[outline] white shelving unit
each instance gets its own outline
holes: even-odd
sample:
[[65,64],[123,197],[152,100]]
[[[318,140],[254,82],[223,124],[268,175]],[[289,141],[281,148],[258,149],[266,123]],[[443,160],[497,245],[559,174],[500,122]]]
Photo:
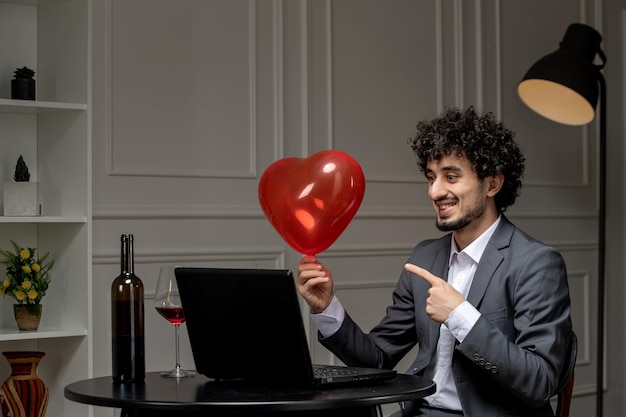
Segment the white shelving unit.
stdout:
[[6,99],[0,99],[0,112],[7,113],[30,114],[48,113],[75,110],[86,110],[87,108],[86,104],[68,103],[61,103],[37,101],[16,100]]
[[[13,316],[13,298],[0,299],[0,351],[39,350],[46,353],[40,364],[38,373],[51,390],[47,416],[85,416],[90,413],[87,406],[64,400],[63,389],[69,383],[92,376],[91,293],[91,127],[90,104],[90,0],[0,0],[0,139],[0,184],[11,181],[18,157],[22,154],[31,174],[31,181],[37,181],[42,194],[42,215],[34,217],[0,217],[0,249],[11,249],[10,239],[23,246],[37,247],[41,254],[48,252],[55,261],[49,290],[43,301],[43,319],[37,332],[18,331]],[[35,70],[37,96],[35,101],[10,99],[10,84],[15,68],[26,66]],[[9,375],[10,369],[4,358],[0,356],[0,383]],[[0,277],[5,273],[0,268]]]

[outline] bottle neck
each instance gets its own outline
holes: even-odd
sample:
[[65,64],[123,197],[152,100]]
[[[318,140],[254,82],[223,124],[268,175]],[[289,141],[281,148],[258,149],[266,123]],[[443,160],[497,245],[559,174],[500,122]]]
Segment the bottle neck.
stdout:
[[126,234],[121,236],[121,274],[134,274],[134,252],[133,235]]
[[132,234],[128,235],[127,246],[128,250],[127,257],[127,270],[129,274],[134,274],[134,239]]

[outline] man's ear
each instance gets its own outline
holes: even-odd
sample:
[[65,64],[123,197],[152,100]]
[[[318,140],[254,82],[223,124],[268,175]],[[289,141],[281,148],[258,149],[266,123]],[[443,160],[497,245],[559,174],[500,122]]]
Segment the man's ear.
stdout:
[[497,174],[487,178],[488,180],[488,187],[487,196],[489,197],[493,197],[499,192],[503,185],[504,181],[504,176],[501,172]]

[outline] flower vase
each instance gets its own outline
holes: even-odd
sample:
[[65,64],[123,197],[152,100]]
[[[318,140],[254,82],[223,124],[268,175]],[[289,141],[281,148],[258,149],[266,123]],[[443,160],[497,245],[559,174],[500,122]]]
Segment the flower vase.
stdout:
[[0,387],[1,406],[2,416],[21,417],[43,417],[46,411],[49,395],[49,391],[46,385],[39,377],[37,373],[37,367],[45,352],[29,351],[2,352],[11,366],[11,374]]
[[42,314],[43,306],[40,304],[14,304],[14,314],[16,322],[18,326],[19,330],[30,331],[34,331],[38,330]]

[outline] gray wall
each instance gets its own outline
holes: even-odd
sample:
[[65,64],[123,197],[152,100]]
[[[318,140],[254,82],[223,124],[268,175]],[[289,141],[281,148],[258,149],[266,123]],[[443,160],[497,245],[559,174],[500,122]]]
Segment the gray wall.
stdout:
[[[166,264],[296,268],[300,256],[285,245],[264,217],[257,201],[257,180],[271,162],[287,156],[303,157],[330,147],[355,156],[365,172],[367,188],[361,209],[341,237],[319,257],[333,270],[338,294],[362,327],[369,328],[382,316],[401,268],[415,242],[438,235],[425,185],[406,142],[418,120],[432,116],[449,106],[469,106],[492,111],[516,132],[528,160],[522,197],[507,215],[532,235],[558,248],[567,260],[575,326],[580,342],[572,417],[593,416],[596,367],[597,231],[597,121],[585,127],[565,127],[546,120],[526,108],[516,95],[517,84],[533,61],[556,49],[569,23],[587,23],[603,33],[607,63],[609,146],[609,252],[607,260],[607,358],[605,415],[624,415],[624,319],[622,278],[624,245],[623,123],[623,6],[616,1],[468,0],[229,0],[95,0],[93,28],[93,294],[94,338],[94,376],[110,375],[110,341],[109,287],[119,270],[119,234],[135,234],[136,271],[146,285],[147,367],[151,372],[174,366],[174,330],[151,308],[158,268]],[[332,363],[335,359],[317,343],[311,328],[311,345],[315,361]],[[183,326],[182,366],[194,367]]]

